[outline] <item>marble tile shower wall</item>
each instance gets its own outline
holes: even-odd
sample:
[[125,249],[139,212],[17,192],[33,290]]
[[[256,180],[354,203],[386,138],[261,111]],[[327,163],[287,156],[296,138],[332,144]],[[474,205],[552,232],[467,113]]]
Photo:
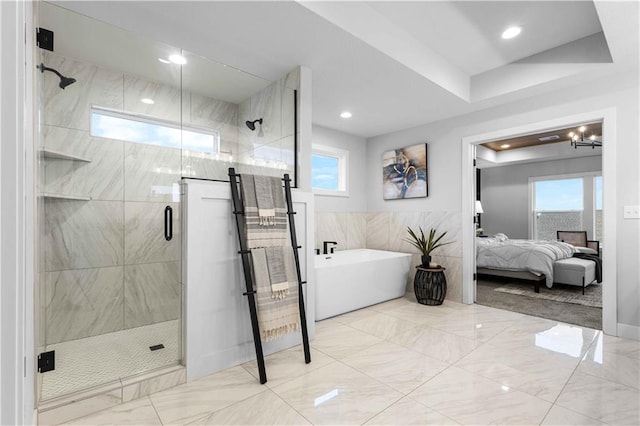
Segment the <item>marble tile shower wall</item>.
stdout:
[[338,242],[337,250],[343,250],[365,248],[413,253],[412,261],[407,288],[407,292],[413,292],[413,280],[415,273],[415,267],[421,262],[420,256],[412,246],[405,241],[408,226],[415,230],[420,226],[426,231],[433,227],[439,232],[447,231],[446,241],[454,242],[437,249],[434,253],[433,260],[446,268],[445,274],[447,278],[447,299],[462,302],[462,245],[461,230],[462,226],[461,213],[456,211],[429,211],[427,212],[381,212],[359,213],[316,213],[315,219],[316,227],[316,248],[322,249],[322,241],[334,241]]
[[[175,122],[216,129],[220,132],[222,150],[233,150],[237,145],[238,105],[186,92],[171,87],[47,52],[43,62],[78,81],[64,90],[58,89],[56,76],[44,74],[44,105],[42,133],[44,148],[90,159],[86,162],[44,158],[42,193],[92,197],[89,201],[61,199],[50,196],[44,197],[43,274],[40,296],[40,312],[45,333],[40,333],[40,345],[51,344],[180,318],[181,287],[180,270],[181,252],[178,184],[183,168],[205,177],[211,168],[200,158],[182,154],[181,150],[94,137],[90,133],[90,112],[92,106],[146,115]],[[172,206],[174,216],[173,239],[168,243],[163,235],[164,210],[167,205]],[[147,105],[140,102],[143,97],[154,98],[155,104]]]
[[238,144],[238,170],[242,173],[249,173],[280,176],[284,173],[289,173],[293,175],[295,168],[294,107],[294,90],[299,87],[299,69],[297,68],[281,79],[271,84],[243,102],[239,104],[239,123],[263,118],[262,128],[264,135],[258,137],[258,127],[254,132],[242,123],[239,127]]

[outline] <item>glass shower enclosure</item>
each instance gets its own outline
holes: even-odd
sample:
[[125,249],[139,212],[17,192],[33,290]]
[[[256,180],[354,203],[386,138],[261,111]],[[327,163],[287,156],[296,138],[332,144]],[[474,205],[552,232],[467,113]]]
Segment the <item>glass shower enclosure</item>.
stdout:
[[37,401],[44,403],[104,385],[113,384],[182,363],[182,297],[181,180],[185,178],[228,180],[227,169],[234,166],[241,173],[296,176],[296,90],[300,83],[297,69],[277,81],[266,80],[45,2],[39,2],[39,26],[55,32],[54,51],[37,49],[40,57],[38,211],[37,355],[55,358],[55,369],[38,374]]
[[[40,201],[42,205],[40,259],[38,353],[55,356],[55,370],[39,374],[38,400],[44,401],[179,363],[181,359],[181,275],[180,198],[182,119],[181,65],[163,65],[154,56],[155,66],[142,70],[143,61],[150,56],[180,54],[178,49],[150,41],[126,43],[130,36],[126,32],[46,3],[40,3],[40,25],[55,31],[56,46],[53,52],[39,48],[41,66],[40,155]],[[92,40],[81,40],[84,33],[94,38],[113,37],[125,48],[106,56],[97,49],[82,48]],[[140,68],[138,73],[127,72],[134,59]]]

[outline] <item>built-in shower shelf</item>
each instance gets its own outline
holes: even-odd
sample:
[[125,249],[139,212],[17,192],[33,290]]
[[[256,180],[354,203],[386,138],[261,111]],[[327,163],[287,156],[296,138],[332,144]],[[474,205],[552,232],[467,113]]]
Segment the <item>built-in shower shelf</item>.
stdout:
[[90,201],[92,197],[88,196],[66,195],[67,194],[45,193],[40,194],[45,198],[52,199],[76,200],[79,201]]
[[90,159],[71,154],[53,150],[49,149],[42,149],[45,158],[59,159],[76,161],[85,162],[91,162],[92,160]]

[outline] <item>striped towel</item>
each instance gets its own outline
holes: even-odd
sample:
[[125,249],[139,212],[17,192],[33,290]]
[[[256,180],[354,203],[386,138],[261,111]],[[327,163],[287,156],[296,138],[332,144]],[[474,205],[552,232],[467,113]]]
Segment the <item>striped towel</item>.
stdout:
[[272,177],[242,174],[241,179],[242,196],[247,243],[249,248],[280,246],[287,244],[287,213],[281,179],[277,177]]
[[[297,273],[295,267],[292,247],[282,247],[260,248],[251,249],[251,256],[256,294],[258,323],[263,340],[267,342],[296,331],[300,328]],[[280,251],[283,263],[284,277],[280,271],[272,276],[268,252]],[[286,283],[286,289],[273,291],[272,279],[279,280],[285,279],[276,284]]]

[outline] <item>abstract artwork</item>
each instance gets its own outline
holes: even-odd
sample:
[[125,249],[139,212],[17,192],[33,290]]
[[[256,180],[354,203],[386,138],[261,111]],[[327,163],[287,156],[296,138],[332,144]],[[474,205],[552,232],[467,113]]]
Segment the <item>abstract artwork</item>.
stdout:
[[382,157],[383,177],[383,199],[387,200],[425,197],[428,195],[427,174],[427,144],[419,144],[384,152]]

